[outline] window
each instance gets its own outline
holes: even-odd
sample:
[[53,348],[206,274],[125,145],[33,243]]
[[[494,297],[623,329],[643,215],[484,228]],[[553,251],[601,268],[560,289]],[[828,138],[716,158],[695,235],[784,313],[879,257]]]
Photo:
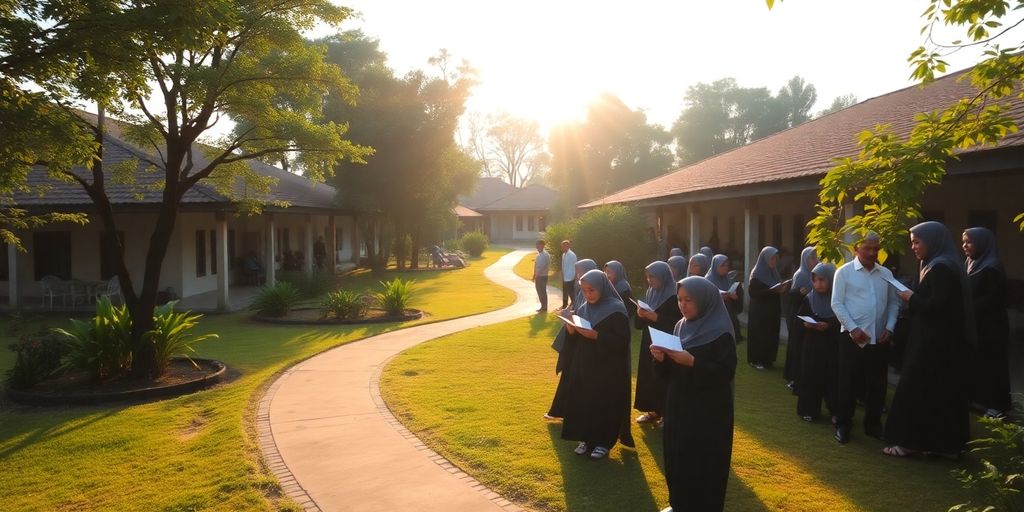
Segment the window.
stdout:
[[2,262],[0,262],[0,281],[9,281],[10,274],[9,269],[8,249],[8,245],[5,243],[0,245],[4,249],[3,253],[0,257],[2,257]]
[[235,262],[236,253],[235,242],[235,235],[234,230],[228,230],[227,249],[228,260],[229,270],[235,268],[236,263]]
[[766,221],[765,216],[759,214],[757,217],[758,226],[757,227],[757,231],[758,241],[756,251],[758,251],[765,246]]
[[923,211],[921,221],[934,221],[942,223],[946,222],[945,221],[945,215],[943,211]]
[[782,216],[777,214],[772,216],[772,244],[776,249],[781,249],[782,245]]
[[538,231],[545,231],[546,229],[546,220],[544,216],[539,216],[538,219]]
[[[100,280],[108,280],[112,278],[116,275],[115,254],[109,246],[110,238],[107,231],[100,232]],[[117,238],[123,246],[125,240],[124,231],[117,231]]]
[[218,270],[217,255],[216,234],[216,230],[210,230],[209,232],[211,261],[210,266],[210,271],[211,275],[216,275]]
[[535,217],[531,215],[532,216],[528,216],[528,231],[535,231]]
[[280,256],[286,253],[290,252],[290,234],[288,228],[278,228],[277,230],[275,243],[276,245],[276,255]]
[[206,275],[206,234],[204,230],[197,230],[195,237],[195,261],[196,277],[202,277]]
[[793,219],[793,242],[794,251],[802,251],[802,248],[805,247],[806,241],[806,221],[802,215],[795,215]]
[[516,231],[523,231],[523,216],[519,215],[515,215],[515,227]]
[[72,278],[71,267],[71,233],[67,231],[54,231],[52,232],[37,232],[33,234],[33,257],[35,280],[39,281],[45,276],[52,275],[67,281]]

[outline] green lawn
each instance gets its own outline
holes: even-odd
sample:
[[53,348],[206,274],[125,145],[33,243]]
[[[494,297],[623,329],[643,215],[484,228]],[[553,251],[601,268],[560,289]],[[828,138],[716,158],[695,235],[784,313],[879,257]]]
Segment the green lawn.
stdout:
[[[249,322],[247,313],[210,316],[201,321],[201,330],[220,333],[221,338],[200,345],[200,356],[225,360],[235,375],[232,381],[205,392],[149,404],[62,408],[19,408],[5,404],[0,410],[0,510],[129,510],[150,511],[299,509],[279,496],[277,482],[262,465],[254,433],[254,407],[263,389],[280,370],[328,348],[413,324],[473,314],[503,307],[514,301],[514,292],[493,286],[483,275],[483,269],[507,251],[495,248],[463,270],[409,273],[403,276],[417,279],[419,296],[412,303],[430,314],[418,322],[366,326],[308,327],[274,326]],[[359,274],[346,282],[346,288],[375,285],[378,278]],[[8,350],[0,350],[0,369],[8,368],[12,361]],[[6,334],[11,332],[10,318],[1,326]],[[12,341],[6,337],[0,341],[5,346]]]
[[[532,280],[535,260],[537,254],[535,248],[531,253],[523,257],[516,265],[513,270],[515,274],[527,280]],[[555,270],[552,265],[549,268],[549,284],[560,288],[560,279],[555,278]]]
[[[560,425],[541,420],[549,405],[557,380],[553,371],[556,354],[548,347],[560,323],[548,317],[537,316],[464,332],[417,346],[395,358],[383,374],[382,390],[390,407],[425,443],[504,496],[533,508],[552,510],[657,510],[668,502],[661,466],[661,431],[634,426],[637,450],[615,447],[609,460],[595,462],[573,455],[574,442],[560,440]],[[949,473],[959,465],[935,459],[900,460],[881,455],[882,442],[862,436],[858,423],[852,443],[842,447],[833,440],[831,425],[803,423],[795,414],[795,398],[785,388],[780,371],[757,372],[745,365],[745,344],[740,347],[736,386],[736,418],[734,450],[726,510],[943,510],[964,500],[965,493]],[[639,336],[635,336],[633,360],[635,365]]]

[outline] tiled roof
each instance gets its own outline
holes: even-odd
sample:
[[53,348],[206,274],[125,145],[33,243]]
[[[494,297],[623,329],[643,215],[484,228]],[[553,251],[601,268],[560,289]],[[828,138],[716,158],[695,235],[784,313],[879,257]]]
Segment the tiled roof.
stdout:
[[[968,78],[957,80],[968,71],[963,70],[939,79],[925,86],[913,86],[883,95],[764,138],[744,146],[712,157],[580,206],[586,208],[609,204],[639,202],[672,196],[731,187],[824,175],[833,165],[833,158],[852,157],[858,155],[857,134],[879,125],[890,124],[897,135],[905,137],[913,127],[915,114],[947,108],[961,98],[973,96],[976,92]],[[1024,132],[1018,132],[1000,142],[1000,147],[1024,145]],[[1015,101],[1009,113],[1021,123],[1024,119],[1024,102]],[[978,147],[966,151],[990,149]]]
[[473,217],[482,217],[482,214],[464,206],[458,204],[453,210],[454,214],[458,217],[462,218]]
[[[162,199],[162,189],[158,186],[164,179],[159,160],[120,138],[121,131],[115,120],[110,126],[104,147],[104,167],[108,175],[106,190],[113,205],[141,205],[158,204]],[[319,183],[256,160],[248,160],[247,164],[258,174],[277,178],[278,182],[269,195],[260,198],[269,201],[287,201],[291,206],[332,209],[339,209],[335,200],[336,190],[330,185]],[[15,193],[14,203],[20,207],[73,206],[89,205],[93,203],[80,185],[51,179],[41,168],[29,174],[28,185],[47,185],[47,189],[42,195],[22,193]],[[182,204],[231,204],[231,200],[201,181],[186,192]],[[139,160],[134,185],[110,183],[109,175],[115,167],[130,159]],[[196,169],[201,169],[207,160],[201,145],[197,144],[192,151]],[[83,168],[75,168],[75,173],[91,182],[91,173]],[[244,183],[238,179],[235,194],[242,195]],[[95,123],[95,116],[87,113],[80,113],[89,120]]]
[[476,187],[471,195],[459,197],[459,203],[464,206],[474,209],[487,205],[514,192],[517,188],[497,177],[481,177],[477,182]]
[[556,202],[558,197],[555,191],[542,185],[534,184],[522,188],[516,189],[511,193],[491,203],[476,209],[483,212],[494,211],[550,210]]

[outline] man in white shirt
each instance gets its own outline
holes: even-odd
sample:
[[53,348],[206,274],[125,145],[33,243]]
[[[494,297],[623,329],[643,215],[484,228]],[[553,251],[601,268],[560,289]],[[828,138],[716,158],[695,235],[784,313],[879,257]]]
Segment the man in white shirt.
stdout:
[[536,248],[538,252],[535,262],[534,268],[533,279],[541,306],[536,312],[542,312],[547,311],[548,304],[547,303],[548,296],[547,291],[547,286],[550,263],[550,256],[545,250],[545,240],[538,240],[536,243]]
[[570,248],[570,240],[562,240],[561,245],[562,256],[561,263],[563,302],[561,309],[566,309],[575,298],[575,288],[576,273],[575,266],[577,262],[577,256]]
[[893,278],[890,270],[877,263],[880,241],[877,233],[869,232],[855,246],[855,258],[840,267],[835,274],[831,305],[842,327],[838,358],[838,385],[835,408],[836,428],[835,439],[842,444],[848,443],[858,391],[862,389],[865,404],[864,425],[866,435],[878,438],[882,435],[881,413],[884,405],[887,381],[887,352],[898,314],[898,296],[889,281]]

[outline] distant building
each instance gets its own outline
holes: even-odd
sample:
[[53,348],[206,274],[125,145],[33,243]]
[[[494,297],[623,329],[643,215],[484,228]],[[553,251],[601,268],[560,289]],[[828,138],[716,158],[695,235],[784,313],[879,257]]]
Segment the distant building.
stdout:
[[459,198],[459,206],[454,210],[460,221],[459,235],[469,231],[480,231],[488,235],[492,242],[507,242],[536,240],[545,229],[550,218],[550,213],[557,200],[557,192],[543,185],[533,184],[519,189],[497,178],[491,177],[479,178],[477,186],[473,193]]

